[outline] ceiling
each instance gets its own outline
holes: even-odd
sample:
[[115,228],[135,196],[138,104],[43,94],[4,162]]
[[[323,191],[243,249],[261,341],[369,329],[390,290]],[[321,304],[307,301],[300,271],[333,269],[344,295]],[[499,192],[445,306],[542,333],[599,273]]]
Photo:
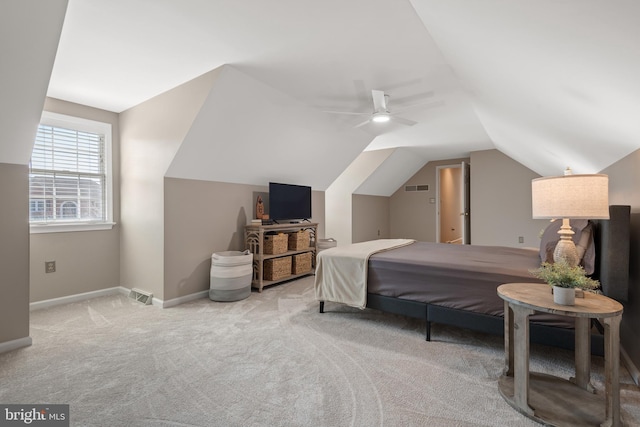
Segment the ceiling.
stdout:
[[[541,175],[557,175],[569,164],[576,173],[596,173],[640,147],[640,25],[640,3],[635,1],[555,0],[482,0],[327,0],[323,1],[299,0],[70,0],[48,89],[48,96],[119,113],[226,63],[322,114],[324,110],[366,111],[371,108],[370,89],[383,90],[390,95],[390,109],[425,102],[440,102],[438,107],[411,110],[402,116],[418,122],[415,126],[369,124],[359,129],[372,136],[367,151],[399,147],[427,161],[468,156],[473,151],[496,148]],[[360,117],[326,114],[338,127],[360,123]]]

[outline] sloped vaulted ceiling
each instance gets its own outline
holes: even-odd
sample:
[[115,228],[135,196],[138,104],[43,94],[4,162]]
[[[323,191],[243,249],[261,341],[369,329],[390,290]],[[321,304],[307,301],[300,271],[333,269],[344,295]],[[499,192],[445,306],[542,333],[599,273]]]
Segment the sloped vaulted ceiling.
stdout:
[[527,1],[411,0],[416,11],[470,96],[476,112],[496,148],[542,175],[558,175],[568,164],[577,173],[591,173],[599,171],[640,147],[640,35],[640,3],[632,0],[598,1]]
[[[597,172],[640,147],[640,78],[640,3],[635,0],[513,0],[326,0],[233,1],[70,0],[48,96],[119,112],[226,63],[298,104],[300,111],[331,109],[359,111],[371,105],[365,94],[373,88],[387,91],[396,105],[429,99],[445,102],[441,108],[410,112],[407,117],[419,123],[412,127],[363,128],[354,134],[368,133],[373,140],[367,149],[406,149],[427,161],[467,156],[470,151],[496,148],[541,175],[558,175],[568,164],[577,173]],[[258,108],[247,107],[261,102],[244,93],[242,106],[223,88],[218,88],[222,102],[211,100],[207,107],[229,120],[250,127]],[[266,148],[263,139],[256,137],[260,127],[272,130],[278,141],[271,140],[272,146],[285,142],[286,128],[275,131],[271,124],[259,122],[242,141],[245,152],[259,153]],[[287,150],[295,150],[303,133],[294,113],[288,122],[283,113],[274,123],[290,128],[293,137]],[[405,172],[401,156],[391,156],[383,169],[391,181]],[[185,159],[197,156],[190,149],[206,146],[189,140],[171,172],[185,171]],[[332,152],[332,165],[349,163],[353,156],[351,147],[363,145],[357,136],[354,145]],[[344,128],[348,120],[326,116],[336,126],[326,134],[329,141]],[[336,177],[331,166],[311,179],[322,184]],[[248,168],[245,155],[236,157],[234,171]],[[225,123],[219,135],[233,139],[230,125]],[[321,132],[327,126],[318,124],[311,133]]]
[[2,3],[0,14],[0,135],[0,163],[21,164],[28,164],[30,158],[37,127],[40,119],[58,42],[62,29],[67,4],[66,0],[40,2],[33,0],[10,0]]
[[323,191],[371,141],[371,135],[352,127],[338,128],[322,113],[250,77],[231,66],[223,66],[209,94],[165,175],[170,177],[264,185],[271,181],[307,185]]

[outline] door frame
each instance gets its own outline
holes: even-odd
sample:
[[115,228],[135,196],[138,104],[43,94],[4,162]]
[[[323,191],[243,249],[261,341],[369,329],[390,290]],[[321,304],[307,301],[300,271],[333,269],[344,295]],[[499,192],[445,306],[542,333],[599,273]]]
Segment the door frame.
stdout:
[[441,205],[440,201],[441,197],[440,176],[441,169],[461,169],[461,188],[459,194],[461,198],[461,207],[463,211],[460,215],[465,217],[460,220],[461,225],[463,244],[470,244],[470,207],[469,203],[470,197],[470,166],[468,162],[462,161],[461,163],[436,166],[436,242],[441,243]]

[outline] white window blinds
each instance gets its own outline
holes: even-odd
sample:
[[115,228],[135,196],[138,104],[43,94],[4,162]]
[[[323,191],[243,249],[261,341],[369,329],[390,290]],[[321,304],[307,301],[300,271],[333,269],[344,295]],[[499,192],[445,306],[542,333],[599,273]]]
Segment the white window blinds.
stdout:
[[102,222],[107,220],[106,205],[105,134],[64,128],[41,123],[38,130],[30,164],[29,192],[30,196],[30,220],[31,224],[69,222]]

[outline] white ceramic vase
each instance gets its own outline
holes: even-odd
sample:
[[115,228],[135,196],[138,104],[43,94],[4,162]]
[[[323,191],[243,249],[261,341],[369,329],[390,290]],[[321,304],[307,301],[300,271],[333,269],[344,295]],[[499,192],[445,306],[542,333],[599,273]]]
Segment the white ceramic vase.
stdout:
[[575,288],[566,288],[555,286],[553,286],[553,296],[555,304],[564,305],[575,305]]

